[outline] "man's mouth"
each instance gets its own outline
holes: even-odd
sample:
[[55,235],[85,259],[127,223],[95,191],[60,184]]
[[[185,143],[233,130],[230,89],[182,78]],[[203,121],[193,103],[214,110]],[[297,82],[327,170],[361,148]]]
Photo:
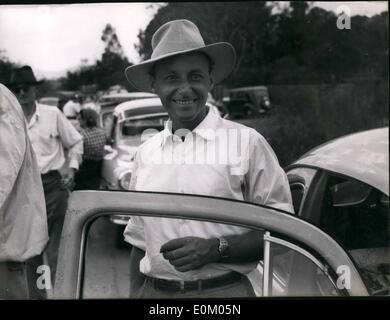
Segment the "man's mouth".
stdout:
[[197,99],[171,99],[176,103],[182,105],[187,105],[195,103]]

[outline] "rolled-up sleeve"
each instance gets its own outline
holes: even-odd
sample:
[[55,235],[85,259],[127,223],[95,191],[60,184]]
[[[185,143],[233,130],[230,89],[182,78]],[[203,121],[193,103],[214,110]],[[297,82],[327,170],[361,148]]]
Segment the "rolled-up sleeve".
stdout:
[[68,155],[69,167],[73,168],[77,170],[82,162],[83,148],[83,139],[81,135],[73,126],[65,116],[60,112],[58,112],[57,120],[58,122],[58,129],[60,138],[63,145],[68,151]]
[[247,200],[255,203],[262,204],[289,212],[294,213],[292,202],[292,199],[287,176],[284,170],[280,166],[277,157],[265,138],[260,135],[255,135],[250,146],[250,158],[248,171],[246,175],[245,180],[247,187]]

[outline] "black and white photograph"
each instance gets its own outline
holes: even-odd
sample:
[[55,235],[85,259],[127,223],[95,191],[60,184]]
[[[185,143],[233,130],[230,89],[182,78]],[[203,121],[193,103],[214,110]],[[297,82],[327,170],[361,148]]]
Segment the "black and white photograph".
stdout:
[[[55,300],[104,299],[139,300],[156,299],[145,315],[181,318],[208,315],[241,315],[240,301],[267,298],[325,298],[386,297],[390,294],[389,127],[389,22],[387,1],[326,2],[308,1],[232,1],[228,2],[134,2],[0,4],[0,300]],[[181,300],[208,299],[216,303],[185,308],[173,303]],[[157,303],[172,298],[172,306]],[[218,299],[234,298],[221,303]]]

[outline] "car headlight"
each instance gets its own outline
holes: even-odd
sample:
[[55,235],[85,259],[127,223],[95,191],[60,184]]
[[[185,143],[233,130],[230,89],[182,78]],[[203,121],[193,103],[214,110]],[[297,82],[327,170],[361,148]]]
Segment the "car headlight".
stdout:
[[130,183],[131,177],[131,171],[128,170],[123,172],[118,176],[118,183],[120,187],[124,190],[129,190]]

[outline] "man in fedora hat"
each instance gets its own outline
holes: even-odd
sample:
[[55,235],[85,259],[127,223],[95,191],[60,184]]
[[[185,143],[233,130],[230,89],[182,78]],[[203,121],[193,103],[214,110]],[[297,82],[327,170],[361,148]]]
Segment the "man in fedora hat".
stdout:
[[67,205],[69,190],[73,183],[75,172],[78,168],[81,162],[83,151],[83,142],[82,137],[58,108],[41,104],[36,101],[36,86],[42,82],[36,80],[34,73],[30,66],[24,66],[15,70],[8,85],[17,97],[23,109],[24,114],[28,124],[28,133],[35,153],[37,158],[44,190],[47,214],[49,235],[49,241],[45,250],[53,279],[55,274],[59,243]]
[[[153,34],[152,43],[153,52],[150,59],[127,68],[125,72],[128,81],[139,90],[154,92],[159,96],[170,117],[164,129],[142,144],[137,151],[130,186],[132,190],[182,193],[215,196],[263,204],[292,212],[292,202],[287,178],[271,148],[263,137],[255,130],[234,122],[223,119],[209,110],[206,104],[209,91],[231,73],[235,64],[235,49],[228,43],[222,42],[205,45],[197,26],[188,20],[174,20],[163,25]],[[255,269],[262,251],[262,233],[244,228],[200,221],[185,221],[180,219],[146,218],[135,216],[130,220],[124,233],[125,240],[132,244],[130,281],[132,297],[147,298],[200,297],[237,297],[254,296],[254,291],[246,276]]]

